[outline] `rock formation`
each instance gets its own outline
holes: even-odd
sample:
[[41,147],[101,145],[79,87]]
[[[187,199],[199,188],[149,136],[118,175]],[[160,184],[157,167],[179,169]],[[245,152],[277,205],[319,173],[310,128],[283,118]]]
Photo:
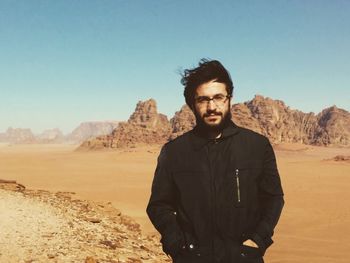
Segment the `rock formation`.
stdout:
[[332,107],[325,109],[317,115],[318,123],[318,128],[315,135],[313,142],[314,144],[323,145],[350,145],[350,113],[342,109],[337,108],[336,106],[332,106]]
[[36,141],[39,143],[60,143],[64,142],[65,139],[63,134],[61,130],[57,128],[54,129],[46,130],[40,134],[36,136]]
[[324,110],[320,113],[316,115],[313,113],[304,113],[298,110],[291,109],[282,101],[278,100],[274,100],[257,95],[253,100],[243,103],[233,105],[231,111],[233,116],[233,120],[239,125],[243,127],[249,128],[268,137],[272,143],[288,142],[319,145],[324,145],[345,146],[350,145],[350,113],[334,106]]
[[310,144],[317,125],[317,117],[312,113],[304,113],[300,111],[291,109],[282,101],[263,97],[257,94],[253,99],[253,100],[243,103],[233,105],[231,110],[233,119],[237,125],[251,129],[268,137],[272,143],[291,142]]
[[73,130],[71,134],[67,135],[66,140],[73,142],[79,142],[79,143],[91,138],[98,136],[111,134],[116,127],[118,127],[119,122],[113,121],[97,121],[93,122],[85,122],[81,123],[78,127]]
[[263,133],[259,123],[258,119],[253,116],[253,114],[249,108],[245,103],[238,103],[232,105],[231,110],[232,120],[238,125],[252,130],[259,133]]
[[145,144],[163,144],[168,140],[171,133],[171,126],[166,116],[158,113],[156,103],[154,99],[151,99],[143,102],[139,101],[134,112],[130,117],[128,121],[120,123],[117,129],[116,129],[109,135],[103,136],[99,136],[90,140],[85,141],[81,146],[80,149],[88,148],[92,149],[107,148],[136,147],[136,145]]
[[82,123],[69,134],[65,136],[58,128],[46,130],[37,136],[33,134],[30,129],[16,128],[8,128],[5,133],[0,133],[0,142],[4,142],[14,144],[14,143],[18,144],[19,143],[23,144],[32,143],[80,143],[88,139],[93,138],[97,136],[111,134],[116,127],[118,127],[119,122],[115,121],[97,121],[95,122],[86,122]]
[[[232,118],[237,125],[253,130],[268,137],[272,143],[297,143],[319,145],[350,146],[350,113],[334,106],[324,110],[320,113],[316,115],[313,113],[306,113],[290,108],[282,101],[256,95],[252,100],[242,103],[233,104],[231,108]],[[168,123],[167,116],[157,113],[156,102],[152,99],[147,101],[138,103],[135,111],[130,117],[128,121],[120,124],[110,135],[102,136],[84,142],[81,146],[82,149],[87,148],[91,149],[106,148],[133,147],[138,144],[162,144],[167,141],[175,138],[191,129],[195,126],[195,118],[189,107],[185,105],[180,109]]]
[[31,131],[30,129],[15,128],[9,127],[6,132],[1,134],[0,137],[0,141],[4,142],[13,143],[33,143],[36,141],[35,137]]
[[172,132],[169,139],[173,139],[186,132],[190,130],[195,126],[196,122],[195,117],[191,109],[186,105],[185,105],[180,109],[181,110],[176,112],[174,116],[170,121],[171,126],[172,128]]

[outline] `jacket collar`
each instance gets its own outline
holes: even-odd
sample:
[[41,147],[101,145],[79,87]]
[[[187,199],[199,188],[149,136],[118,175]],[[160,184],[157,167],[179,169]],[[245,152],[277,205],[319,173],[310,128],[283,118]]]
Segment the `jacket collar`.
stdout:
[[[205,138],[198,126],[195,126],[191,133],[190,139],[192,143],[192,146],[197,150],[201,148],[214,139]],[[239,132],[238,127],[231,119],[230,121],[228,121],[224,128],[222,132],[222,134],[219,140],[222,140],[235,134]]]

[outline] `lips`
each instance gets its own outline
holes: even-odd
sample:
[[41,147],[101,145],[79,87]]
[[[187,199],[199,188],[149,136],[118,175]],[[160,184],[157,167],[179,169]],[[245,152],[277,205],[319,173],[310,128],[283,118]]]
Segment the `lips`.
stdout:
[[220,119],[221,115],[207,115],[209,116],[205,117],[206,121],[209,122],[215,122],[215,123]]
[[219,117],[222,115],[220,114],[213,114],[209,115],[205,115],[204,117],[207,118],[212,118]]

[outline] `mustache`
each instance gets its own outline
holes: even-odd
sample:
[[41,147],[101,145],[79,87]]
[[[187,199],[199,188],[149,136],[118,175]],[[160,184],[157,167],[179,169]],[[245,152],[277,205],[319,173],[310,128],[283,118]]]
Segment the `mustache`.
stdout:
[[221,116],[224,115],[220,112],[208,112],[204,114],[203,113],[203,117],[217,116]]

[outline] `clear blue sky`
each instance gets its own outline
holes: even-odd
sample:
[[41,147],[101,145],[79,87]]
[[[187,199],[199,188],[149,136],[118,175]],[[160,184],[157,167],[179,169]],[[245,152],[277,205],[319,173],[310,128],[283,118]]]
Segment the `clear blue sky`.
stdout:
[[157,99],[159,112],[166,114],[170,118],[184,103],[178,70],[195,66],[200,58],[205,57],[220,60],[231,73],[235,87],[234,103],[252,99],[255,93],[285,101],[288,106],[307,112],[312,111],[316,113],[332,104],[350,111],[350,1],[311,1],[286,1],[282,0],[270,1],[225,1],[109,0],[82,1],[74,0],[37,0],[0,0],[0,133],[11,127],[30,128],[37,133],[45,129],[57,127],[68,133],[82,121],[103,120],[126,120],[135,108],[137,101],[152,98]]

